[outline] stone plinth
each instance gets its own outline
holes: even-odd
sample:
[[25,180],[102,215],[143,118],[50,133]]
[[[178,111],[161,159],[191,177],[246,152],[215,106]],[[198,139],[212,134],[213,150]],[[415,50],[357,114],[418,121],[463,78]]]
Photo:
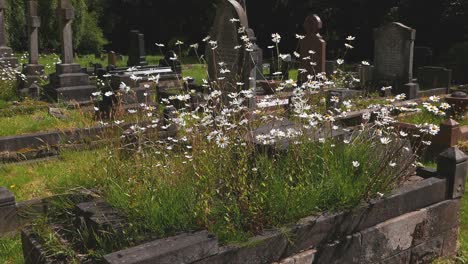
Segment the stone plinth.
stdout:
[[25,77],[25,78],[20,80],[20,87],[19,92],[20,96],[32,96],[29,92],[31,86],[34,85],[38,85],[38,87],[40,83],[45,77],[45,69],[43,65],[33,64],[25,64],[27,65],[23,65],[23,70],[22,72]]
[[19,64],[18,61],[19,60],[15,57],[12,49],[8,47],[2,46],[4,47],[0,47],[0,68],[9,68],[7,67],[13,68],[17,68]]
[[81,68],[79,64],[56,64],[56,73],[50,75],[50,85],[46,88],[46,93],[49,98],[55,101],[76,101],[81,104],[85,104],[91,102],[92,93],[97,90],[96,86],[90,84],[89,75],[85,73],[81,72]]

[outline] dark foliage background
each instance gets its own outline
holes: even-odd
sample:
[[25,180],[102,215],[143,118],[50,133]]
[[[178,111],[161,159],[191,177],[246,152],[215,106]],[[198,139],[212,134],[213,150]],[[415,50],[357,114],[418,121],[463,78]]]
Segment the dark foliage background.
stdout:
[[[251,0],[247,0],[247,9],[251,26],[255,31],[260,46],[264,48],[271,44],[271,33],[278,32],[283,36],[281,47],[283,53],[292,52],[298,46],[294,34],[303,32],[302,23],[307,14],[312,13],[318,14],[324,22],[322,34],[328,43],[328,58],[335,59],[342,54],[344,39],[349,35],[356,36],[355,49],[348,58],[355,61],[372,60],[373,52],[372,29],[387,22],[398,21],[417,30],[416,46],[428,46],[434,49],[435,64],[448,65],[452,64],[463,65],[468,69],[468,57],[459,55],[468,53],[468,0]],[[93,53],[103,49],[112,50],[125,53],[128,47],[128,32],[133,29],[137,29],[146,35],[147,48],[150,53],[157,51],[154,42],[172,44],[179,39],[189,44],[198,42],[209,33],[218,3],[222,0],[72,0],[76,10],[76,19],[74,24],[75,48],[78,53]],[[7,16],[11,45],[16,51],[27,50],[27,41],[25,12],[26,0],[8,0],[9,8]],[[41,49],[48,52],[58,50],[59,39],[55,11],[57,0],[39,0],[42,27],[40,31]]]

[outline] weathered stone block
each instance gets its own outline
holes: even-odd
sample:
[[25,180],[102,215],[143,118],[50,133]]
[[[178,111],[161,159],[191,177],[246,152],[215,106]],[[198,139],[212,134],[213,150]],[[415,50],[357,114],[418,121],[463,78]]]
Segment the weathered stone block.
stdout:
[[383,259],[388,258],[410,248],[413,244],[413,234],[415,233],[417,226],[422,224],[426,219],[427,212],[423,210],[420,211],[412,212],[387,221],[361,232],[362,236],[362,259],[364,263],[376,263]]
[[403,252],[388,258],[378,263],[383,264],[409,264],[410,262],[411,254],[411,250],[407,250]]
[[175,263],[192,263],[196,261],[213,255],[219,252],[218,243],[217,239],[206,231],[203,231],[191,234],[186,233],[181,235],[154,241],[131,248],[117,252],[104,256],[105,262],[111,264],[123,263],[130,264]]
[[319,247],[315,257],[316,263],[338,264],[342,263],[357,264],[361,263],[361,235],[362,234],[358,233],[351,236],[348,236],[343,239],[330,243],[322,247]]
[[455,256],[458,251],[459,242],[458,244],[458,242],[459,228],[455,227],[445,233],[444,236],[444,243],[442,248],[441,257]]
[[304,218],[291,228],[291,238],[292,242],[288,247],[285,256],[289,256],[306,249],[315,247],[320,244],[335,239],[344,235],[349,235],[396,217],[425,207],[440,202],[444,200],[446,196],[446,179],[430,178],[411,185],[404,186],[396,190],[384,199],[374,201],[350,212],[318,217],[312,217]]
[[[415,252],[411,258],[416,260],[423,259],[427,255],[427,251],[436,252],[435,256],[440,254],[443,243],[441,236],[458,225],[460,202],[459,200],[448,200],[432,206],[394,218],[370,228],[362,232],[362,254],[364,263],[375,263],[383,259],[389,258],[411,248],[415,248]],[[436,249],[440,251],[431,250]],[[420,244],[421,247],[417,248]]]
[[60,86],[58,87],[69,87],[76,86],[89,85],[90,81],[89,82],[89,77],[87,74],[83,73],[70,73],[68,74],[62,74],[57,76],[58,80],[57,81],[59,82],[56,84]]
[[245,246],[230,246],[222,248],[218,254],[194,263],[201,264],[237,264],[241,263],[250,264],[256,264],[271,263],[280,259],[287,245],[287,238],[279,232],[275,231],[266,231],[263,235],[257,236],[249,240]]
[[425,222],[418,226],[414,235],[413,236],[413,244],[417,245],[424,242],[429,240],[435,236],[445,233],[459,225],[460,204],[460,200],[449,200],[433,205],[423,209],[426,213],[426,217]]
[[0,187],[0,236],[6,235],[12,233],[17,229],[19,225],[19,221],[16,206],[14,195],[10,191],[4,187]]
[[411,249],[411,254],[410,263],[430,263],[435,259],[442,255],[441,254],[443,244],[443,240],[444,241],[442,236],[437,236],[439,237],[432,238],[429,240]]
[[315,256],[315,254],[318,252],[315,250],[310,250],[303,252],[293,257],[294,261],[295,261],[294,264],[311,264],[314,262]]
[[29,24],[30,22],[29,26],[33,28],[39,28],[41,25],[41,18],[37,16],[30,16],[29,19]]
[[62,9],[62,15],[63,19],[68,21],[69,20],[73,20],[75,17],[75,12],[73,8],[64,8],[66,9]]
[[410,100],[417,99],[418,97],[419,89],[419,85],[416,83],[405,83],[398,92],[406,95],[406,99]]
[[56,66],[56,70],[57,74],[75,73],[79,72],[81,71],[81,67],[80,64],[57,64]]

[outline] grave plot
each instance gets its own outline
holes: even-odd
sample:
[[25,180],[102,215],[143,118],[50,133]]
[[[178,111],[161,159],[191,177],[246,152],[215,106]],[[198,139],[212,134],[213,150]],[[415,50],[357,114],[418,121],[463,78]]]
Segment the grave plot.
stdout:
[[[322,20],[316,15],[307,16],[304,23],[305,36],[297,35],[298,45],[294,54],[281,54],[281,35],[272,33],[272,61],[268,75],[263,72],[263,53],[248,20],[245,1],[228,0],[220,3],[210,37],[204,40],[206,64],[182,65],[182,41],[176,43],[179,53],[167,49],[155,64],[146,55],[144,35],[135,29],[130,32],[128,59],[108,51],[107,66],[82,67],[73,53],[72,28],[74,10],[70,0],[59,0],[58,7],[61,47],[60,62],[51,67],[41,65],[37,41],[40,24],[35,0],[28,3],[28,27],[30,50],[20,93],[41,100],[39,82],[51,71],[45,95],[59,104],[13,103],[10,97],[0,103],[0,123],[10,123],[0,134],[0,158],[5,161],[18,161],[63,153],[58,159],[0,166],[0,190],[0,235],[20,234],[25,263],[313,263],[379,263],[401,261],[427,262],[437,257],[455,255],[461,197],[465,188],[468,157],[454,146],[466,138],[466,96],[459,93],[446,97],[454,114],[446,114],[462,122],[444,121],[440,127],[441,135],[435,138],[436,125],[405,127],[403,121],[440,123],[443,119],[432,119],[413,104],[418,100],[426,111],[434,108],[420,101],[421,97],[450,92],[450,70],[418,65],[418,75],[414,74],[413,53],[415,30],[398,23],[390,23],[375,30],[375,66],[364,62],[358,67],[345,64],[343,59],[326,61],[326,43],[320,35]],[[437,170],[419,167],[417,163],[430,139],[436,148]],[[351,51],[354,37],[349,36],[344,48]],[[71,109],[72,101],[89,109]],[[4,9],[0,3],[0,25]],[[189,51],[198,52],[196,43]],[[446,107],[438,104],[437,111]]]
[[[190,232],[158,239],[160,235],[149,230],[135,228],[135,218],[123,213],[131,211],[123,208],[117,210],[91,192],[73,194],[45,199],[45,218],[35,216],[35,222],[23,230],[22,237],[26,263],[44,263],[73,260],[82,263],[140,263],[146,261],[174,261],[184,263],[239,263],[245,261],[256,263],[270,263],[288,257],[292,259],[320,259],[320,261],[338,261],[351,258],[358,263],[371,263],[376,261],[403,257],[427,261],[436,257],[450,255],[457,250],[453,240],[457,233],[458,223],[455,211],[459,210],[461,190],[453,187],[466,180],[466,166],[459,166],[463,171],[453,172],[452,164],[466,164],[466,157],[455,148],[441,155],[439,161],[439,171],[419,168],[417,173],[420,177],[412,176],[399,187],[372,201],[370,206],[366,205],[358,206],[355,210],[306,217],[294,224],[284,227],[292,234],[289,238],[284,235],[284,231],[264,231],[250,239],[245,243],[226,244],[220,236],[215,236],[206,231],[197,231],[197,227]],[[393,231],[399,231],[402,225],[407,228],[408,241],[399,240],[399,247],[386,246],[398,236]],[[373,242],[377,238],[381,239],[378,247]],[[441,175],[453,175],[446,178]],[[287,259],[281,263],[287,263]]]

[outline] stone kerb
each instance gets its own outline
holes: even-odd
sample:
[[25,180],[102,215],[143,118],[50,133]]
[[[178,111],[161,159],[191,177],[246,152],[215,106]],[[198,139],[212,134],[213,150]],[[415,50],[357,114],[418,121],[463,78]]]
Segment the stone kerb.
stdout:
[[[119,127],[111,124],[106,126],[99,126],[88,128],[71,129],[63,131],[42,132],[16,136],[0,137],[0,161],[13,162],[24,160],[41,158],[53,155],[57,155],[57,152],[64,146],[78,146],[83,143],[90,145],[106,140],[105,139],[104,135],[109,135]],[[176,131],[172,130],[168,130],[166,131],[157,131],[157,135],[162,138],[175,135]],[[128,123],[120,126],[124,130],[129,128],[133,123]],[[150,129],[147,133],[153,133],[155,129]]]
[[[408,263],[409,260],[427,262],[436,257],[454,255],[457,249],[457,238],[459,222],[460,198],[464,190],[459,183],[466,181],[467,163],[468,157],[458,149],[452,148],[440,155],[437,173],[427,174],[436,177],[413,179],[412,184],[405,185],[380,199],[372,201],[352,211],[318,216],[307,217],[281,231],[271,230],[252,238],[243,245],[233,245],[221,246],[214,236],[205,231],[183,234],[153,241],[110,254],[105,256],[106,263],[233,263],[270,263],[284,259],[281,263],[313,263],[303,261],[314,261],[314,263],[386,263]],[[11,204],[11,199],[6,199]]]

